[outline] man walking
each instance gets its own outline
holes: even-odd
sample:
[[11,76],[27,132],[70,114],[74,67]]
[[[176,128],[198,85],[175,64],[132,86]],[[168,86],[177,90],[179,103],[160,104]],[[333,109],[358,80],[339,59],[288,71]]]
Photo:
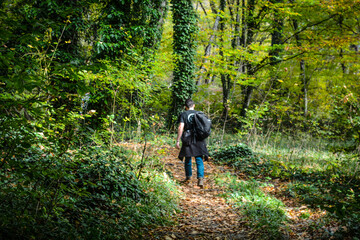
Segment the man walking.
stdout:
[[177,137],[176,148],[180,149],[180,139],[182,140],[182,144],[181,149],[179,155],[179,160],[185,158],[185,173],[186,177],[185,181],[189,181],[192,176],[192,162],[191,164],[192,157],[195,157],[197,167],[197,171],[198,187],[203,188],[204,171],[203,156],[209,156],[205,140],[195,140],[193,131],[194,127],[194,114],[198,111],[194,110],[195,104],[192,99],[188,99],[185,103],[185,112],[181,113],[178,120],[179,124]]

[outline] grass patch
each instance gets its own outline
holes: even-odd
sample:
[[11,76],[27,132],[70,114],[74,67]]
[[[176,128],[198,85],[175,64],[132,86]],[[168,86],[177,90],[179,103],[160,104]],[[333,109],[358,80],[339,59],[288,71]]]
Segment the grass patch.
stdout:
[[287,220],[284,205],[281,201],[270,195],[266,194],[260,188],[267,185],[252,179],[247,181],[239,180],[235,177],[230,175],[225,175],[217,179],[217,184],[224,186],[228,189],[226,196],[230,201],[242,214],[249,222],[249,225],[261,233],[262,239],[277,239],[282,235],[282,230],[286,228],[286,224]]
[[248,142],[249,147],[261,157],[270,160],[282,163],[282,164],[293,168],[297,167],[304,170],[307,169],[310,171],[326,171],[331,169],[335,170],[341,174],[348,176],[357,176],[360,170],[358,153],[352,152],[347,153],[343,151],[338,151],[335,149],[339,149],[338,145],[343,144],[332,141],[327,141],[324,139],[314,138],[309,135],[301,134],[297,136],[293,136],[284,134],[276,134],[270,137],[258,135],[253,136]]
[[[291,138],[275,136],[274,142],[267,139],[257,139],[257,151],[252,151],[250,147],[242,143],[237,143],[223,147],[211,148],[211,154],[217,164],[226,164],[233,167],[239,172],[250,178],[265,179],[269,178],[274,179],[281,179],[290,183],[283,194],[295,198],[310,207],[325,209],[329,214],[339,220],[344,227],[342,236],[360,236],[358,228],[360,224],[359,220],[360,210],[360,180],[358,173],[359,157],[353,154],[334,153],[327,150],[326,145],[323,141],[317,140],[306,139],[306,142],[302,137],[297,143],[296,138]],[[279,137],[277,143],[275,138]]]

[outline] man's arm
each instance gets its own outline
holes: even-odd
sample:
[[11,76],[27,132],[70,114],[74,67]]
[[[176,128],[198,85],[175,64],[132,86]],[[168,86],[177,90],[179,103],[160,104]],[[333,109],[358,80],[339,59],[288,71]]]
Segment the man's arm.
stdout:
[[184,122],[180,122],[178,129],[178,133],[177,137],[176,141],[177,140],[176,144],[176,148],[180,149],[180,141],[184,128]]

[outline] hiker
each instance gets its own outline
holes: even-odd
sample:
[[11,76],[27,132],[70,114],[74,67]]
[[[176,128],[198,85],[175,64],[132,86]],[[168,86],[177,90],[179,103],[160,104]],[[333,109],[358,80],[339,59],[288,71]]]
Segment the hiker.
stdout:
[[177,137],[176,148],[180,149],[180,139],[182,140],[182,144],[180,152],[178,157],[182,160],[185,158],[185,168],[186,182],[190,180],[192,176],[192,157],[195,157],[197,168],[197,172],[198,186],[203,189],[204,169],[203,156],[209,156],[205,140],[195,140],[193,132],[194,116],[198,111],[194,110],[195,104],[192,99],[188,99],[185,103],[185,112],[181,113],[178,119],[179,124]]

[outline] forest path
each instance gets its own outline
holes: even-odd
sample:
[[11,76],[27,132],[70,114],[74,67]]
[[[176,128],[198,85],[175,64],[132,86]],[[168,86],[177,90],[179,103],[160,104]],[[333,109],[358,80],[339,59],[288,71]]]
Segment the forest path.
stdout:
[[198,240],[209,239],[213,240],[218,239],[248,239],[245,223],[237,213],[226,201],[223,197],[219,196],[224,190],[220,187],[215,185],[215,177],[222,172],[231,171],[225,167],[219,167],[208,161],[204,161],[205,173],[204,188],[202,189],[197,186],[196,171],[196,165],[194,160],[192,161],[193,173],[193,177],[189,183],[183,183],[185,177],[184,168],[184,163],[177,158],[178,151],[174,148],[170,147],[167,154],[164,159],[166,168],[168,172],[176,181],[180,183],[180,191],[184,193],[180,201],[180,207],[181,211],[178,215],[177,223],[173,226],[167,227],[161,227],[151,231],[146,239],[163,239],[167,240],[178,239],[191,239]]
[[[167,146],[163,159],[166,170],[171,177],[179,183],[179,190],[182,194],[179,205],[180,211],[177,215],[173,226],[155,228],[148,231],[143,237],[143,239],[172,240],[180,239],[187,240],[217,240],[264,239],[269,238],[266,232],[254,229],[249,224],[249,220],[240,214],[239,210],[233,208],[221,195],[225,193],[226,189],[215,184],[215,179],[220,175],[226,173],[234,173],[234,169],[225,165],[219,166],[210,161],[204,161],[205,172],[204,189],[197,187],[196,170],[195,160],[192,161],[193,177],[189,183],[184,183],[185,175],[184,162],[180,161],[177,157],[179,151],[173,147]],[[325,215],[325,211],[319,208],[311,209],[284,193],[287,182],[281,182],[277,179],[272,181],[272,186],[261,188],[265,193],[274,196],[286,205],[285,210],[289,222],[283,228],[281,239],[333,239],[326,233],[336,231],[339,227],[336,222],[326,222],[322,219]]]

